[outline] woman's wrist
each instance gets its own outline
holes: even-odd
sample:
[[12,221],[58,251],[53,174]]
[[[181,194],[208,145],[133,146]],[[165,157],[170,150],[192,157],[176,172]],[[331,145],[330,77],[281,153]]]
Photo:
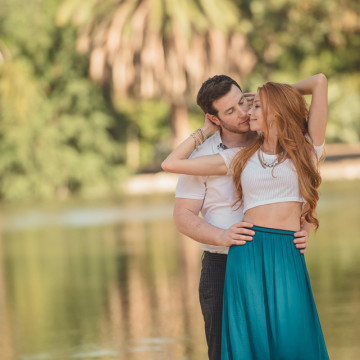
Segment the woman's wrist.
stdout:
[[197,151],[198,149],[198,147],[204,143],[206,141],[207,137],[202,128],[197,129],[197,130],[190,134],[190,137],[192,137],[194,141],[194,146]]
[[205,124],[189,135],[193,138],[194,144],[195,149],[197,150],[199,146],[205,142],[207,138],[217,130],[215,125],[211,123],[211,124],[205,122]]
[[199,128],[202,132],[206,138],[210,136],[210,135],[214,133],[214,126],[210,126],[206,124],[205,124]]

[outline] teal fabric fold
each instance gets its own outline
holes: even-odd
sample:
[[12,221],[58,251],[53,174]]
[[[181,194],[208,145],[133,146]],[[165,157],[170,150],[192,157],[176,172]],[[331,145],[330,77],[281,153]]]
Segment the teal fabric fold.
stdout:
[[252,242],[248,242],[242,246],[232,246],[229,251],[226,272],[223,307],[222,350],[222,360],[315,360],[329,359],[314,300],[304,257],[294,245],[294,232],[290,231],[253,226],[254,234]]

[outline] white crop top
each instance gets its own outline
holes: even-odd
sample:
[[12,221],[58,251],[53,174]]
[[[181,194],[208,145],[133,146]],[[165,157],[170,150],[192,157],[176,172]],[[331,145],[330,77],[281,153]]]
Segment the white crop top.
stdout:
[[[241,181],[243,192],[243,199],[244,213],[251,208],[262,205],[283,202],[304,202],[303,196],[301,196],[297,173],[295,167],[289,158],[274,167],[263,167],[259,160],[258,152],[255,152],[246,165],[241,176]],[[231,162],[235,155],[242,148],[231,148],[220,153],[229,170],[227,174],[232,173]],[[262,152],[264,160],[270,163],[276,159],[276,155],[270,155]],[[319,159],[323,151],[324,145],[313,146]]]

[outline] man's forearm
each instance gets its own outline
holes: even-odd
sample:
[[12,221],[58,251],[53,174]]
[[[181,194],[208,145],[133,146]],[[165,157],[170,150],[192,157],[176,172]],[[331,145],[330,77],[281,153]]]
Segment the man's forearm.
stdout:
[[174,213],[174,221],[179,232],[187,236],[200,243],[211,245],[219,246],[224,245],[221,240],[221,235],[223,230],[208,223],[202,218],[201,218],[190,211],[183,211],[180,213]]
[[304,222],[304,224],[302,226],[302,230],[305,230],[308,234],[310,237],[310,234],[314,227],[314,225],[310,223],[306,222]]

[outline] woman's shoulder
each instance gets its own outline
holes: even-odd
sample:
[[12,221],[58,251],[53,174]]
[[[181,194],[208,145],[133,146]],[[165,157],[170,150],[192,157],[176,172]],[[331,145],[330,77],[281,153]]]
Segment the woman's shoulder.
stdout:
[[235,148],[231,148],[220,151],[219,154],[223,159],[228,169],[230,169],[231,165],[231,163],[237,153],[243,149],[243,147],[233,147]]
[[324,142],[320,145],[315,145],[310,135],[311,134],[306,133],[305,136],[305,137],[312,145],[313,146],[316,153],[319,158],[323,153],[325,144],[325,139]]

